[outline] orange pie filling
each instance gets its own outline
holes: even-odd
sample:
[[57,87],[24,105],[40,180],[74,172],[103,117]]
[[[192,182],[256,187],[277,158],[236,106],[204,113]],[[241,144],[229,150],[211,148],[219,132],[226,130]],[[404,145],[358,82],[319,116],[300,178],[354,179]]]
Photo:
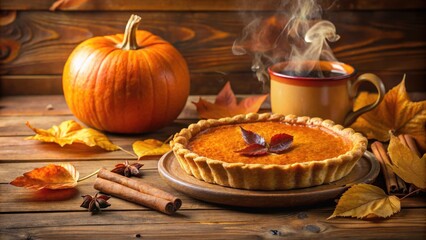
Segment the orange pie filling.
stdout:
[[[267,114],[254,114],[240,115],[230,118],[202,120],[183,129],[177,133],[171,143],[173,151],[181,167],[189,174],[199,179],[207,182],[235,188],[259,190],[282,190],[315,186],[341,179],[348,174],[365,151],[368,139],[348,128],[344,128],[329,120],[323,120],[319,118],[299,117],[292,115]],[[271,137],[277,134],[285,133],[293,136],[292,146],[281,153],[269,153],[258,156],[246,156],[237,151],[248,146],[242,137],[241,128],[254,132],[265,138],[266,142],[270,141]]]
[[[188,149],[201,156],[230,163],[235,163],[276,164],[282,165],[312,161],[318,161],[331,158],[336,157],[345,153],[352,147],[351,143],[336,133],[320,126],[310,126],[298,124],[292,124],[277,122],[258,122],[254,123],[234,124],[215,127],[206,129],[195,136],[188,145]],[[280,133],[285,133],[293,136],[293,144],[288,150],[280,154],[269,154],[261,156],[244,156],[234,151],[244,148],[247,144],[245,143],[241,134],[240,126],[247,130],[254,132],[262,136],[268,141],[274,135]]]

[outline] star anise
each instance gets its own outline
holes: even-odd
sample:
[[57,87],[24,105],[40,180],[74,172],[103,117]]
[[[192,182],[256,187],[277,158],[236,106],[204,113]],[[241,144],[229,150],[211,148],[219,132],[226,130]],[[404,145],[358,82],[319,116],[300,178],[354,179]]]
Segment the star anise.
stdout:
[[142,173],[140,169],[143,165],[143,164],[136,163],[130,164],[127,160],[123,163],[117,164],[113,170],[110,171],[124,176],[129,177],[133,176],[140,177],[142,176]]
[[82,196],[84,200],[80,207],[87,208],[88,210],[89,211],[93,213],[97,213],[101,211],[102,208],[106,208],[110,206],[111,204],[106,201],[111,197],[106,195],[96,193],[94,197],[93,197],[90,195],[86,195]]

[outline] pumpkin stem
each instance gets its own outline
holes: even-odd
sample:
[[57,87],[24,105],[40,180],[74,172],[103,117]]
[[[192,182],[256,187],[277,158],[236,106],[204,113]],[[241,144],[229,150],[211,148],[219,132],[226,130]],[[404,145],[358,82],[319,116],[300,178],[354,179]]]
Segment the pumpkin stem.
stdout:
[[136,15],[132,14],[127,23],[122,43],[118,45],[118,47],[124,50],[134,50],[140,48],[137,44],[136,38],[136,34],[138,26],[141,20],[141,17]]

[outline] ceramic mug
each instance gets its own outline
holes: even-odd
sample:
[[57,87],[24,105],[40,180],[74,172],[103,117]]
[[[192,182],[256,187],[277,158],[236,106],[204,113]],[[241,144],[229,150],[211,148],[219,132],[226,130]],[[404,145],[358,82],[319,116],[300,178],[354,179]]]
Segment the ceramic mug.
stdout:
[[[324,119],[330,119],[337,123],[348,126],[355,121],[357,117],[364,113],[373,109],[382,101],[385,93],[385,89],[383,83],[380,78],[373,74],[369,73],[363,74],[356,78],[356,71],[352,66],[340,62],[324,61],[304,61],[298,66],[302,69],[312,69],[307,76],[300,76],[300,72],[296,77],[292,69],[294,62],[281,62],[273,65],[268,69],[271,82],[271,102],[272,112],[283,114],[294,114],[300,116],[320,117]],[[377,88],[378,96],[375,102],[353,112],[353,103],[354,99],[357,95],[359,85],[364,82],[370,82]]]

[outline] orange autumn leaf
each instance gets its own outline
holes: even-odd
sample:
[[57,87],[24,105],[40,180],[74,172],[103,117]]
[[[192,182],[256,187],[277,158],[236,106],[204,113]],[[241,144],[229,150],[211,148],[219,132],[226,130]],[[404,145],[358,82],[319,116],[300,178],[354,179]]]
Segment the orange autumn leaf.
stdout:
[[138,158],[139,159],[145,156],[159,156],[164,154],[170,151],[171,149],[169,145],[169,144],[160,141],[155,139],[148,139],[141,141],[137,141],[132,144],[133,151],[137,154]]
[[121,148],[111,143],[107,137],[103,134],[93,129],[89,128],[84,128],[79,124],[73,120],[63,121],[59,126],[54,125],[49,129],[45,130],[43,129],[33,128],[27,121],[26,125],[34,131],[37,135],[26,138],[28,140],[39,140],[45,142],[54,142],[62,146],[68,144],[77,143],[81,143],[85,144],[90,147],[97,146],[109,151],[115,151]]
[[215,103],[212,103],[200,98],[198,102],[193,102],[195,105],[200,118],[209,119],[216,119],[225,117],[229,117],[240,114],[257,113],[259,109],[262,104],[266,99],[268,95],[266,94],[264,95],[247,97],[238,103],[235,95],[231,87],[230,82],[227,82],[223,88],[219,93],[216,98]]
[[[414,102],[411,101],[406,91],[405,84],[405,78],[401,82],[401,83],[386,93],[382,102],[375,109],[360,116],[351,126],[354,130],[361,132],[370,139],[376,139],[383,142],[389,140],[389,131],[392,131],[395,135],[404,134],[408,134],[414,137],[421,148],[426,150],[426,101]],[[357,109],[373,101],[377,98],[377,95],[363,92],[357,98],[354,105],[354,109]]]
[[348,189],[342,196],[339,200],[335,210],[332,215],[327,219],[330,219],[338,216],[345,217],[355,217],[360,219],[371,218],[378,218],[376,217],[386,218],[400,211],[401,207],[399,198],[395,196],[390,196],[386,195],[384,191],[380,188],[376,186],[368,184],[357,184]]
[[68,163],[63,164],[50,164],[41,168],[37,168],[29,172],[24,173],[23,176],[18,177],[9,183],[18,187],[24,187],[30,189],[38,190],[45,189],[64,189],[76,187],[79,176],[79,173],[74,166]]

